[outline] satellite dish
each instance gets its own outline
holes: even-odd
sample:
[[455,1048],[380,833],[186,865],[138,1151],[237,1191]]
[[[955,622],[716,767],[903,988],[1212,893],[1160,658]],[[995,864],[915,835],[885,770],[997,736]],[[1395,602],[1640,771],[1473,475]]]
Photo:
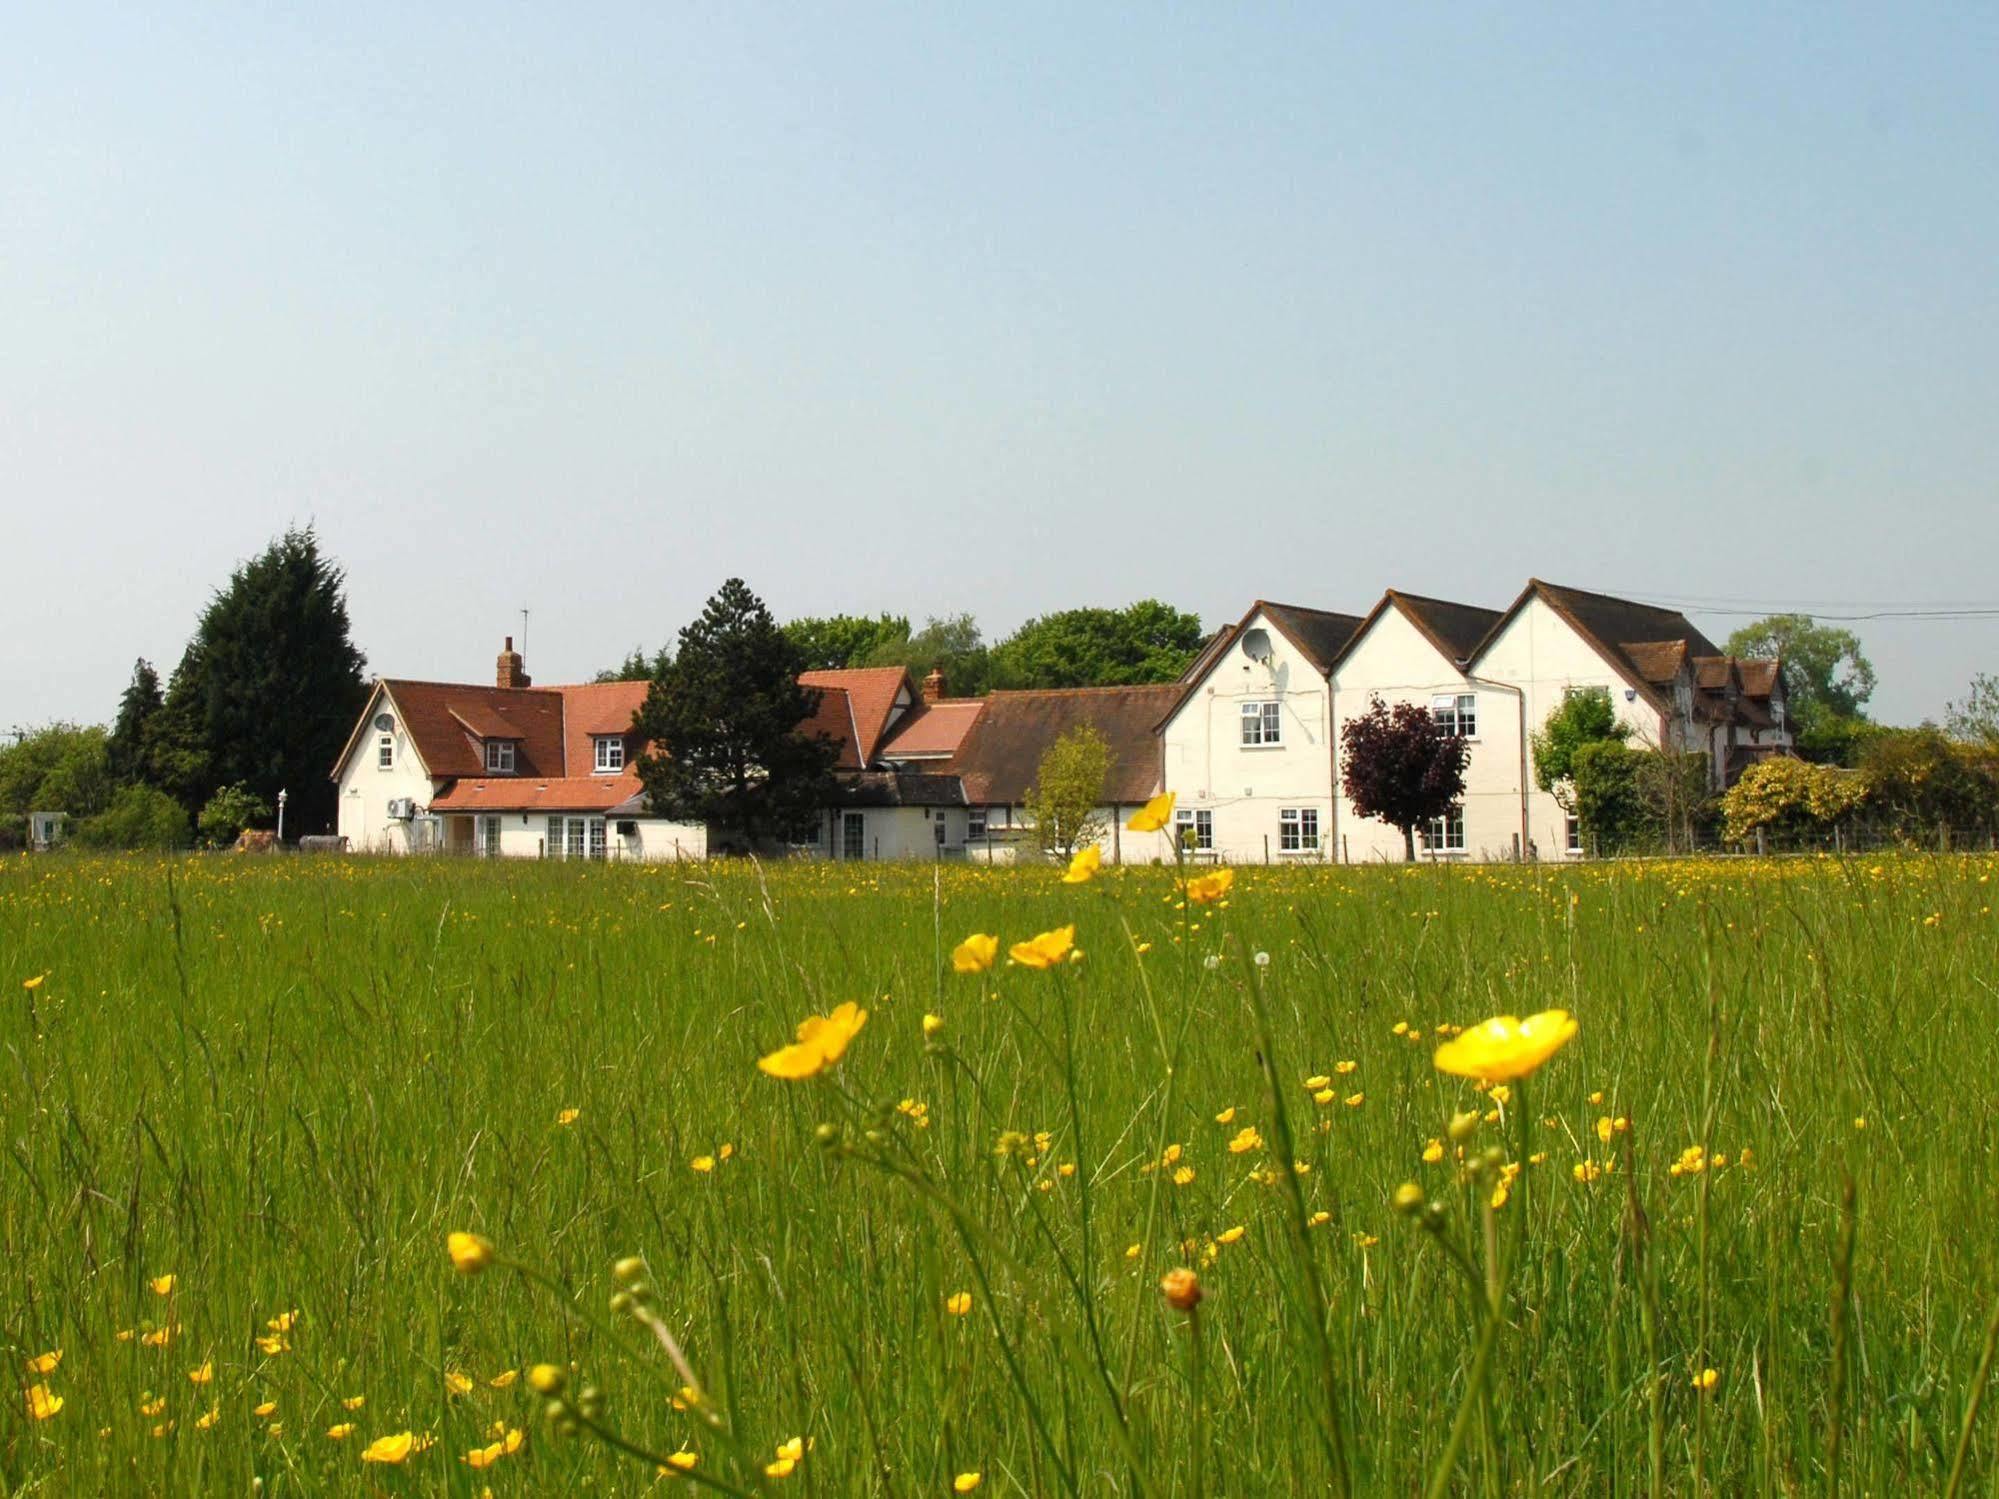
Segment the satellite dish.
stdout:
[[382,713],[375,718],[374,726],[377,731],[384,733],[391,733],[394,728],[394,719],[389,713]]
[[1245,631],[1241,638],[1240,647],[1243,654],[1253,660],[1267,664],[1273,656],[1270,636],[1268,630],[1258,627]]

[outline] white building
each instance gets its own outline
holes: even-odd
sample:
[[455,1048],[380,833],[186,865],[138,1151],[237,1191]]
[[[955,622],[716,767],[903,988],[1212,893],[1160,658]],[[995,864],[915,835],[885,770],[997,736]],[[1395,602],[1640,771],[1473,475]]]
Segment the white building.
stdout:
[[[993,693],[982,699],[949,699],[936,672],[918,688],[903,667],[807,672],[799,680],[819,697],[802,731],[835,743],[837,791],[799,851],[838,860],[957,859],[1010,862],[1041,857],[1028,807],[1043,756],[1065,735],[1087,725],[1111,748],[1099,843],[1110,862],[1170,861],[1177,836],[1196,859],[1229,862],[1402,860],[1400,831],[1360,814],[1342,791],[1341,732],[1375,701],[1416,704],[1469,745],[1462,802],[1422,832],[1417,853],[1433,860],[1546,858],[1580,854],[1574,820],[1534,779],[1530,739],[1572,693],[1605,693],[1638,743],[1704,753],[1712,790],[1724,789],[1755,759],[1791,752],[1780,664],[1728,658],[1679,612],[1535,580],[1503,611],[1388,590],[1365,616],[1259,601],[1211,640],[1178,683]],[[339,830],[354,850],[582,858],[703,859],[711,849],[708,829],[652,816],[633,768],[651,750],[632,726],[650,685],[641,681],[534,688],[509,638],[493,686],[380,680],[333,773],[339,787]],[[1176,831],[1139,835],[1123,827],[1131,812],[1161,790],[1176,793]]]

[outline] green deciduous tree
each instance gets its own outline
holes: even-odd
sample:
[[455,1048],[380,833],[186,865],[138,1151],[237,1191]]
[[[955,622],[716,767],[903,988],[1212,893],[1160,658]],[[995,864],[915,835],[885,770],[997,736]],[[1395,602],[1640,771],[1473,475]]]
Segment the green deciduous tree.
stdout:
[[1415,859],[1415,830],[1432,820],[1447,816],[1463,797],[1468,742],[1442,730],[1426,707],[1404,702],[1388,705],[1376,697],[1365,712],[1348,720],[1341,728],[1342,786],[1359,815],[1383,821],[1403,832],[1407,860]]
[[1875,731],[1867,736],[1862,747],[1860,771],[1866,785],[1869,820],[1884,831],[1926,843],[1943,836],[1985,835],[1999,826],[1999,755],[1983,743],[1955,742],[1932,725],[1912,729]]
[[838,749],[824,738],[807,736],[800,728],[816,709],[818,695],[799,686],[800,655],[758,598],[740,579],[729,579],[709,601],[700,617],[681,631],[674,660],[654,681],[636,720],[636,730],[652,741],[652,752],[635,767],[655,812],[673,819],[708,823],[720,842],[754,848],[796,838],[806,831],[834,792],[831,770]]
[[1098,840],[1105,830],[1105,820],[1098,811],[1113,762],[1107,738],[1086,723],[1066,732],[1051,745],[1038,766],[1036,782],[1026,798],[1040,848],[1065,860],[1078,849]]
[[64,812],[75,818],[89,817],[108,805],[114,789],[106,733],[102,727],[57,723],[21,735],[15,743],[0,747],[0,813],[11,831],[25,830],[26,814],[35,811]]
[[1565,809],[1574,813],[1574,757],[1583,746],[1603,742],[1625,742],[1632,730],[1618,721],[1608,689],[1589,688],[1569,692],[1531,740],[1536,781],[1542,791],[1552,794]]
[[649,681],[657,677],[671,663],[671,652],[663,646],[649,658],[641,646],[636,646],[618,667],[598,672],[592,680],[598,684],[622,681]]
[[1782,658],[1787,693],[1789,720],[1801,752],[1818,759],[1841,760],[1853,751],[1855,725],[1866,721],[1864,708],[1876,685],[1876,674],[1853,631],[1817,624],[1809,614],[1778,614],[1761,619],[1732,633],[1725,647],[1730,655],[1753,658]]
[[885,613],[873,617],[846,614],[798,618],[783,625],[784,632],[797,648],[806,670],[846,669],[874,665],[907,664],[895,653],[906,648],[912,632],[908,617]]
[[1198,617],[1149,598],[1120,609],[1080,608],[1057,612],[1030,620],[992,649],[992,685],[1009,688],[1051,688],[1168,682],[1177,680],[1198,653],[1205,638]]
[[1946,704],[1946,728],[1952,737],[1962,740],[1999,744],[1999,676],[1981,673],[1973,677],[1965,698]]
[[328,774],[367,696],[361,653],[352,645],[341,571],[321,553],[313,531],[292,529],[239,569],[203,612],[196,635],[168,691],[160,737],[163,780],[191,806],[201,806],[220,785],[240,783],[265,802],[287,788],[291,814],[301,832],[327,829],[334,814],[335,788]]

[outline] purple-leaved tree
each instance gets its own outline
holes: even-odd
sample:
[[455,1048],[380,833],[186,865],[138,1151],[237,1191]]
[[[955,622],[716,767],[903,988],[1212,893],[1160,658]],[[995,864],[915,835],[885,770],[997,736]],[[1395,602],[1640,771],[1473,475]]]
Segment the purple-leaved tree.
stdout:
[[1406,860],[1415,860],[1414,830],[1430,820],[1446,816],[1462,797],[1469,744],[1440,727],[1426,708],[1405,702],[1388,705],[1376,697],[1364,714],[1347,721],[1341,729],[1344,792],[1361,816],[1379,819],[1403,831]]

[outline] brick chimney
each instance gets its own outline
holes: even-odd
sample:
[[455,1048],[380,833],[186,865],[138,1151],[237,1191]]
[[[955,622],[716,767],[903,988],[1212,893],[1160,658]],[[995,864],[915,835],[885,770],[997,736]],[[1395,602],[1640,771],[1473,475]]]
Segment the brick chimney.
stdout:
[[940,668],[933,668],[923,679],[921,685],[921,693],[924,703],[935,703],[946,696],[946,679]]
[[503,689],[529,687],[532,681],[525,671],[522,656],[514,650],[512,636],[507,636],[504,647],[497,660],[496,686]]

